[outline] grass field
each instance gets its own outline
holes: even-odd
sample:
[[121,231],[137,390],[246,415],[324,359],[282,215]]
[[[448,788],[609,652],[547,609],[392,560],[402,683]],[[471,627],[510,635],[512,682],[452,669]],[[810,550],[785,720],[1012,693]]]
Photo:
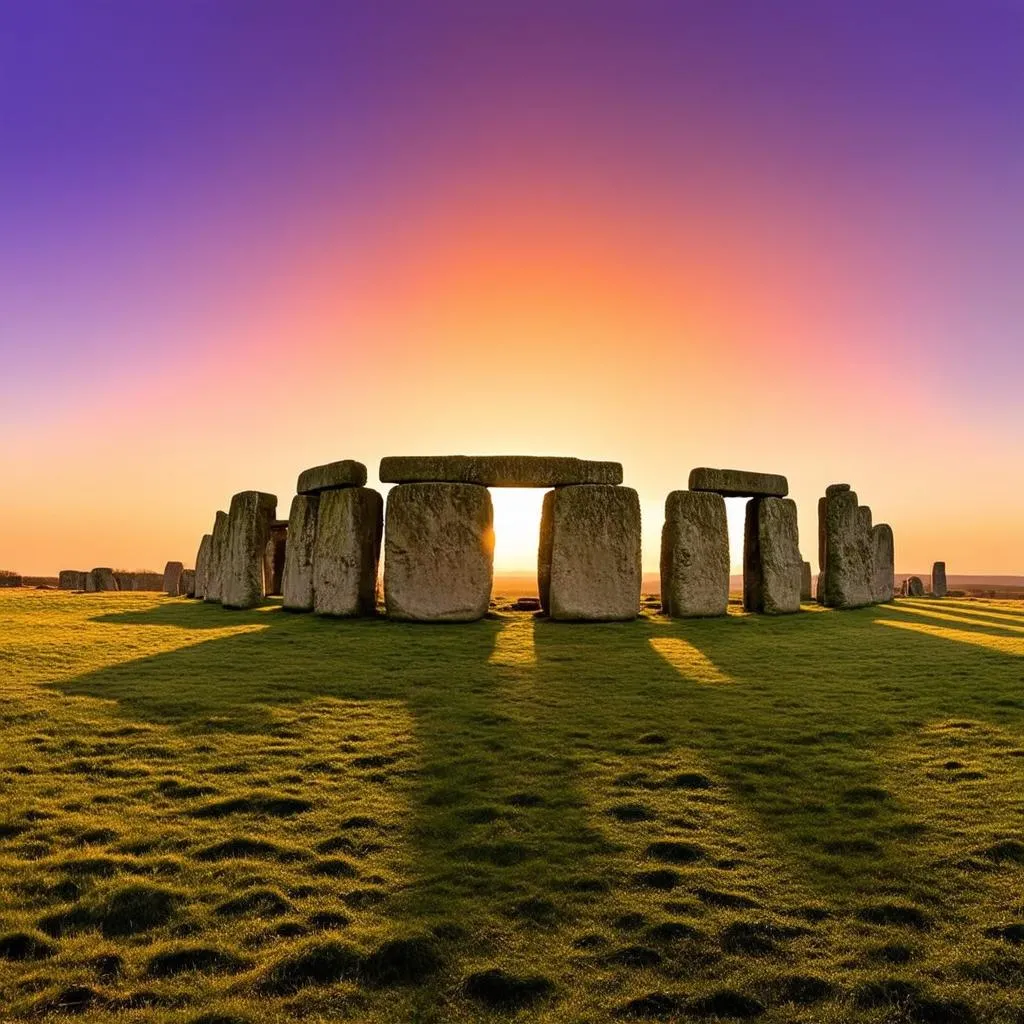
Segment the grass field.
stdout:
[[558,1022],[759,1017],[762,1021],[1024,1021],[1024,607],[1011,601],[911,601],[855,612],[674,622],[650,615],[633,624],[570,626],[507,613],[471,626],[429,627],[287,615],[276,606],[241,614],[194,602],[127,594],[77,595],[23,591],[0,592],[0,800],[0,1019],[78,1014],[78,1019],[225,1024],[271,1021],[473,1021],[510,1018]]

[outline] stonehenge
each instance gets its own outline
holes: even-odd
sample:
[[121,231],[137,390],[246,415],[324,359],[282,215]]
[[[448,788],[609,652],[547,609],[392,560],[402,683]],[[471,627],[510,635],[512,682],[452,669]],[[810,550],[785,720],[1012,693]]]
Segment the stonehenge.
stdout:
[[812,568],[810,562],[802,561],[801,584],[801,591],[800,598],[801,602],[809,602],[813,600],[812,575]]
[[934,597],[945,597],[948,593],[948,589],[946,575],[946,566],[944,561],[938,561],[933,564],[931,579],[931,591]]
[[85,571],[71,570],[61,570],[58,579],[58,588],[61,590],[68,590],[81,591],[85,590],[87,573]]
[[243,491],[233,496],[229,508],[227,533],[221,565],[221,602],[226,608],[243,609],[257,607],[265,597],[264,555],[277,505],[277,497],[261,491]]
[[892,529],[886,524],[873,525],[870,507],[859,505],[857,495],[848,484],[833,484],[826,488],[826,493],[819,501],[819,576],[818,601],[827,607],[846,609],[892,600],[894,557]]
[[214,525],[212,530],[207,583],[204,598],[207,602],[217,603],[221,601],[223,589],[223,570],[226,557],[226,547],[228,536],[228,513],[218,510],[215,515]]
[[661,550],[661,598],[663,611],[671,617],[704,617],[725,615],[727,611],[730,579],[729,543],[725,501],[723,495],[689,490],[678,490],[670,493],[666,498]]
[[316,614],[344,617],[375,614],[377,579],[383,520],[383,499],[377,491],[362,486],[323,491],[319,496],[319,506],[313,556],[313,609]]
[[916,576],[911,576],[904,580],[901,592],[903,596],[910,597],[923,597],[925,592],[924,584],[920,577]]
[[872,528],[872,574],[871,589],[872,603],[883,603],[891,601],[894,596],[894,541],[892,529],[888,524],[878,524]]
[[526,456],[457,456],[438,456],[386,457],[381,460],[379,475],[381,482],[402,484],[436,482],[473,484],[486,487],[545,488],[587,484],[618,485],[624,479],[621,463],[601,462],[564,457]]
[[725,497],[787,497],[789,488],[786,477],[779,475],[745,471],[700,467],[692,470],[689,476],[688,486],[691,491],[710,492],[719,494]]
[[182,573],[179,580],[179,596],[190,597],[195,597],[195,569],[183,569]]
[[169,596],[178,596],[181,592],[180,588],[181,578],[184,568],[183,563],[179,561],[167,561],[163,575],[162,586],[163,592]]
[[271,524],[270,535],[264,551],[264,571],[265,591],[267,596],[281,596],[283,586],[283,574],[288,526],[288,520],[274,520]]
[[282,585],[283,607],[287,610],[303,612],[314,610],[313,562],[319,504],[319,496],[298,494],[292,500],[288,524]]
[[799,545],[796,503],[792,499],[775,497],[756,497],[749,500],[746,511],[744,543],[744,607],[746,611],[764,614],[785,614],[799,611],[803,565]]
[[205,599],[209,584],[211,548],[213,539],[211,534],[203,534],[197,553],[195,563],[195,576],[194,597],[201,600]]

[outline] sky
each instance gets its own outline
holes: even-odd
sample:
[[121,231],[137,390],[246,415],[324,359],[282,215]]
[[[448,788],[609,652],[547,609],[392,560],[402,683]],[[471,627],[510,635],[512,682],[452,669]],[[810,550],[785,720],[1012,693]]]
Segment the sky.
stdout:
[[[799,508],[803,556],[816,561],[816,501],[830,482],[848,482],[895,532],[896,572],[925,572],[940,558],[952,573],[1024,573],[1024,5],[1012,0],[789,0],[461,0],[332,0],[5,0],[0,14],[0,568],[50,575],[62,568],[161,568],[169,558],[191,564],[200,538],[237,490],[273,491],[285,517],[301,469],[345,457],[367,463],[372,487],[382,455],[450,453],[562,454],[621,461],[642,502],[645,570],[656,570],[664,500],[700,464],[785,473]],[[495,493],[498,568],[534,566],[540,494]]]

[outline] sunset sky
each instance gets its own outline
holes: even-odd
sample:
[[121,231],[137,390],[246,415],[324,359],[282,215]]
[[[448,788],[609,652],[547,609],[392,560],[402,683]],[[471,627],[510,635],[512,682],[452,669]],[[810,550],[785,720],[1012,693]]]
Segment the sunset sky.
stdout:
[[[13,0],[0,11],[0,567],[41,574],[100,565],[161,568],[170,557],[192,565],[199,539],[236,490],[272,490],[285,517],[300,469],[349,457],[368,464],[372,487],[381,455],[431,453],[565,454],[620,461],[643,502],[645,569],[655,570],[665,493],[685,486],[691,466],[724,466],[786,473],[799,507],[803,557],[816,562],[816,501],[828,483],[846,480],[896,533],[896,572],[925,572],[941,558],[953,573],[1024,573],[1024,3],[979,0],[902,2],[479,0],[333,0]],[[496,496],[499,568],[534,566],[540,495]]]

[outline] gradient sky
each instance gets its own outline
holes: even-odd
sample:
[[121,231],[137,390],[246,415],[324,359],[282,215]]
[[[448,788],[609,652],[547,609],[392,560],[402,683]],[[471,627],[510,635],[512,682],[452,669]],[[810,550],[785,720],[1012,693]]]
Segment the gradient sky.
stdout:
[[[816,500],[828,483],[846,480],[896,533],[896,571],[927,571],[938,557],[955,573],[1024,573],[1024,4],[1013,1],[838,2],[583,0],[305,2],[301,0],[8,0],[0,6],[0,567],[50,575],[62,567],[160,567],[171,557],[192,564],[199,537],[238,489],[273,490],[284,517],[300,469],[344,457],[376,465],[383,454],[466,452],[552,453],[621,460],[643,503],[645,568],[655,569],[664,497],[698,464],[785,472],[798,503],[804,556],[815,560]],[[498,565],[534,564],[538,498],[498,497]]]

